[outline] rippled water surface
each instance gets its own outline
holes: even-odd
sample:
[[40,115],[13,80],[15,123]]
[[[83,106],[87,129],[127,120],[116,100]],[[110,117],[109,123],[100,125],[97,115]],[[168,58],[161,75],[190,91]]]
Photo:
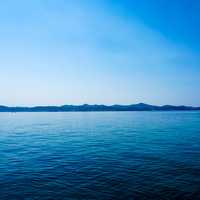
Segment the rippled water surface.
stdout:
[[102,200],[119,199],[140,199],[155,200],[170,199],[168,200],[178,199],[182,200],[187,199],[200,200],[200,112],[103,112],[83,113],[0,113],[0,200],[43,199],[91,200],[96,199]]

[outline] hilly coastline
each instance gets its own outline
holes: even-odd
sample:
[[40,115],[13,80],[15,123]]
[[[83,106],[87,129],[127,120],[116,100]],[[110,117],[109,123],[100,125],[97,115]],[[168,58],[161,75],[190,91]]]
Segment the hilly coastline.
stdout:
[[151,105],[143,103],[138,103],[140,104],[122,105],[110,105],[112,106],[105,105],[90,105],[86,104],[80,105],[73,105],[53,106],[45,106],[25,107],[16,107],[0,106],[0,112],[87,112],[106,111],[191,111],[200,110],[200,107],[185,106],[181,106],[167,105],[161,106]]

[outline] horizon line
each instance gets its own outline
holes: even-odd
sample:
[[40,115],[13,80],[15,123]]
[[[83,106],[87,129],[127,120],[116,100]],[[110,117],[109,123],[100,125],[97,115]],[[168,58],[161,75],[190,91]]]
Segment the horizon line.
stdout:
[[114,106],[124,106],[139,105],[143,105],[156,106],[160,107],[165,106],[182,106],[193,107],[195,108],[200,107],[200,105],[196,106],[184,104],[152,104],[141,102],[137,103],[125,103],[127,104],[119,103],[106,104],[102,103],[88,103],[72,104],[43,104],[27,105],[12,105],[0,104],[0,106],[12,108],[16,108],[17,107],[22,108],[26,107],[25,108],[44,107],[54,107],[71,106],[87,106],[85,105],[92,106],[109,106],[107,107]]
[[96,104],[92,105],[87,104],[79,105],[72,105],[52,106],[44,106],[24,107],[14,107],[0,106],[0,112],[96,112],[119,111],[199,111],[200,107],[184,106],[185,105],[180,106],[168,105],[158,106],[141,103],[137,103],[139,104],[122,105],[118,105],[118,104],[108,106],[103,104],[99,105]]

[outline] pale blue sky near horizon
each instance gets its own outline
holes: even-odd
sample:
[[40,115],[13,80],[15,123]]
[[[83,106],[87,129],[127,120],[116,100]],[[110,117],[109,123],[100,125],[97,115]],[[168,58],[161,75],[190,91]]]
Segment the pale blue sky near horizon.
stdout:
[[45,0],[9,0],[0,2],[0,105],[17,106],[80,104],[129,104],[141,102],[160,105],[167,104],[200,106],[200,16],[199,12],[200,6],[200,1],[178,0],[143,0],[139,1],[133,0]]

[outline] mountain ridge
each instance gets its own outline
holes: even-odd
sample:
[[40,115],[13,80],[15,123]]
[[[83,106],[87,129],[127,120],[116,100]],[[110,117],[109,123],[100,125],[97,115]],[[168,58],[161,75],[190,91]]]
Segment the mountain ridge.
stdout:
[[152,105],[144,103],[136,103],[138,104],[123,105],[117,104],[111,105],[95,104],[91,105],[87,104],[79,105],[71,105],[51,106],[46,106],[22,107],[12,107],[1,105],[0,106],[0,112],[86,112],[107,111],[191,111],[200,110],[200,107],[185,106],[183,105],[179,106],[169,105],[161,105],[163,106]]

